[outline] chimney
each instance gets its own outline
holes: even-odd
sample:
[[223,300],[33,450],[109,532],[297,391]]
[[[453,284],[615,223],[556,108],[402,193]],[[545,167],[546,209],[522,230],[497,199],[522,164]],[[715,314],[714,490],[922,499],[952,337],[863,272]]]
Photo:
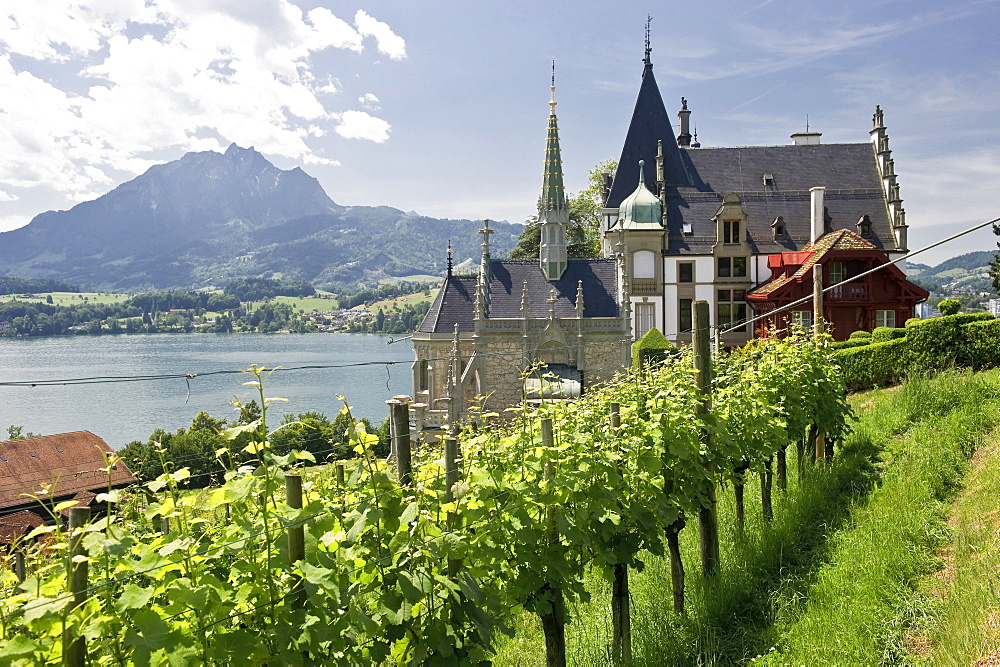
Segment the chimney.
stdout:
[[825,187],[814,187],[810,189],[811,197],[811,231],[810,239],[813,244],[825,234],[825,214],[824,205]]
[[791,135],[793,141],[793,145],[799,146],[810,145],[819,145],[822,133],[818,132],[811,132],[807,131],[805,132],[798,132]]
[[677,138],[678,147],[690,147],[692,138],[689,127],[689,121],[691,112],[687,107],[687,101],[683,96],[681,99],[682,104],[682,108],[678,113],[678,117],[680,121],[679,132]]

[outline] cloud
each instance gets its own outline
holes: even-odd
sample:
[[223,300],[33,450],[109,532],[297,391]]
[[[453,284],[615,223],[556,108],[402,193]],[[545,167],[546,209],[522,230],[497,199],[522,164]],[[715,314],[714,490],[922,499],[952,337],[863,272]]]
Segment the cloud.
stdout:
[[389,56],[392,60],[398,60],[406,58],[405,44],[404,40],[395,34],[388,25],[375,19],[362,10],[358,10],[355,16],[355,23],[359,34],[364,37],[371,36],[375,38],[379,52]]
[[365,139],[378,143],[382,143],[388,140],[390,127],[389,123],[362,111],[350,110],[341,113],[341,122],[336,129],[337,134],[347,139]]
[[3,190],[0,190],[0,202],[9,202],[16,201],[20,198],[18,196],[7,192]]
[[379,108],[379,98],[375,95],[371,93],[367,93],[357,99],[364,107],[369,109],[376,110]]
[[106,190],[108,186],[181,151],[222,149],[231,142],[254,146],[262,152],[310,164],[337,164],[314,150],[310,141],[333,130],[345,138],[387,141],[389,124],[364,112],[336,109],[338,84],[331,73],[320,70],[318,55],[331,48],[361,54],[366,37],[374,37],[378,52],[395,60],[406,58],[405,42],[384,23],[359,10],[352,25],[321,6],[305,13],[289,0],[103,0],[99,3],[67,3],[56,0],[35,0],[12,5],[0,15],[0,176],[6,186],[30,188],[45,185],[76,199]]

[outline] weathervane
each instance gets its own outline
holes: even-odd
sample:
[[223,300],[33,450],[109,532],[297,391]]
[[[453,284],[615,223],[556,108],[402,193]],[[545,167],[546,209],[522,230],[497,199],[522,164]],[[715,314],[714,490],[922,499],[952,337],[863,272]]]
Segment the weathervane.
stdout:
[[650,26],[652,19],[651,15],[647,15],[646,27],[645,32],[645,54],[644,63],[648,65],[651,64],[650,56],[651,52],[650,39]]

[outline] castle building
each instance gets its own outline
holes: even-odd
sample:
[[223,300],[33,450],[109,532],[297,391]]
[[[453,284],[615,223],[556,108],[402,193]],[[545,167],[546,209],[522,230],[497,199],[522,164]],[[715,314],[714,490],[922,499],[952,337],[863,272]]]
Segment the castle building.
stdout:
[[[792,282],[812,288],[813,254],[822,252],[831,265],[824,282],[828,286],[854,275],[854,268],[901,257],[907,252],[907,225],[881,108],[876,108],[868,143],[822,144],[820,132],[795,132],[790,145],[703,149],[689,131],[691,111],[682,97],[676,138],[654,77],[648,41],[639,93],[615,175],[609,181],[603,215],[605,220],[604,253],[611,254],[619,246],[623,255],[621,282],[630,286],[626,307],[632,311],[632,335],[637,338],[654,326],[677,344],[690,341],[692,301],[703,300],[710,304],[710,325],[724,345],[738,345],[753,336],[758,327],[745,324],[746,320],[792,301],[786,296],[801,289],[771,283],[798,261]],[[863,279],[868,288],[829,292],[825,303],[836,339],[843,339],[853,330],[874,328],[879,322],[901,324],[927,295],[896,268]],[[827,237],[838,234],[836,243]]]
[[[721,344],[738,346],[768,326],[805,325],[807,309],[769,318],[760,326],[746,322],[811,292],[813,266],[825,265],[828,286],[907,253],[907,225],[881,108],[876,107],[868,143],[822,144],[820,132],[795,132],[790,145],[704,149],[689,130],[691,111],[682,97],[676,138],[655,80],[647,41],[639,92],[616,172],[607,177],[601,259],[574,259],[567,256],[569,212],[564,189],[553,80],[542,191],[537,207],[541,231],[538,261],[492,260],[488,220],[482,230],[482,258],[476,275],[456,275],[451,268],[422,325],[412,338],[416,357],[413,367],[414,398],[424,408],[424,425],[433,427],[462,420],[478,399],[483,410],[500,411],[523,401],[552,396],[572,398],[628,365],[630,344],[654,327],[678,344],[690,342],[694,300],[710,303],[710,326]],[[900,268],[892,267],[830,291],[824,302],[824,316],[839,341],[858,329],[901,325],[928,293],[908,281]]]
[[417,332],[412,337],[416,360],[413,366],[414,400],[426,408],[421,417],[425,426],[434,427],[459,422],[473,405],[499,412],[526,399],[573,398],[593,384],[610,378],[628,362],[631,338],[626,285],[620,281],[625,274],[615,258],[591,259],[568,258],[567,235],[569,211],[564,188],[553,81],[545,154],[545,166],[537,213],[541,231],[538,260],[498,260],[491,258],[489,220],[484,223],[481,262],[476,275],[458,275],[453,272],[449,249],[448,271],[443,284]]

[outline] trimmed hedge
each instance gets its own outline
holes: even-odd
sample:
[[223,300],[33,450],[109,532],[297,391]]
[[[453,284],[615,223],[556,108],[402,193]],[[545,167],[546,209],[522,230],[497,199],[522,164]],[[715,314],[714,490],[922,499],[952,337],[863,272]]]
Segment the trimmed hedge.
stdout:
[[976,370],[1000,366],[1000,319],[984,319],[963,324],[961,328],[966,340],[966,352],[971,361],[972,367]]
[[980,368],[1000,366],[1000,320],[987,313],[960,313],[926,320],[909,319],[904,329],[877,328],[871,344],[859,346],[836,344],[835,358],[841,366],[847,388],[853,391],[897,382],[911,373],[942,370],[953,366]]
[[835,354],[835,358],[840,365],[848,391],[854,391],[896,383],[906,376],[912,365],[912,359],[906,338],[899,338],[891,341],[874,343],[860,347],[838,350]]
[[831,347],[835,350],[854,348],[869,345],[872,341],[868,339],[854,339],[852,340],[839,341],[831,344]]
[[850,333],[848,340],[860,340],[869,341],[872,337],[872,333],[867,331],[861,330]]
[[906,329],[904,328],[876,327],[872,333],[872,342],[885,342],[902,338],[906,336]]
[[657,328],[653,327],[632,345],[632,368],[647,367],[660,363],[668,357],[678,353],[677,347],[666,338]]
[[909,343],[915,368],[922,371],[934,371],[957,366],[971,366],[974,360],[967,349],[966,339],[961,326],[970,322],[996,319],[989,313],[961,313],[924,320],[918,325],[911,325],[907,327],[906,339]]

